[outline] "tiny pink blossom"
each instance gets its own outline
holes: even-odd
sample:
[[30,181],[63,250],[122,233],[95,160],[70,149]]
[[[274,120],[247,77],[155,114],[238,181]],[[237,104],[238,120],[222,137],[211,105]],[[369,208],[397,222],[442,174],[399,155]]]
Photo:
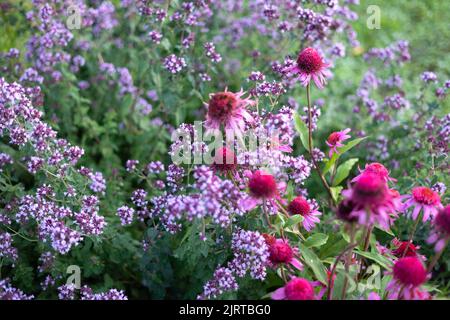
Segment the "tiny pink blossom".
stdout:
[[448,205],[441,209],[433,221],[433,228],[430,235],[427,239],[427,244],[435,244],[434,249],[437,253],[444,249],[450,239],[450,205]]
[[269,259],[270,263],[274,268],[281,264],[290,264],[299,270],[303,270],[303,266],[301,262],[295,256],[298,255],[298,248],[292,248],[287,240],[281,239],[277,239],[274,237],[267,234],[262,234],[269,248]]

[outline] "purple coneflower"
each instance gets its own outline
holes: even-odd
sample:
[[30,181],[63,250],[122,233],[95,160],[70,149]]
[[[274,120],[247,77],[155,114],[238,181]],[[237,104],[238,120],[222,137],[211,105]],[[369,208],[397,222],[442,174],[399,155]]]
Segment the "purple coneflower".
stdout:
[[414,207],[411,216],[413,220],[417,220],[418,217],[421,211],[423,211],[423,222],[427,221],[430,217],[432,218],[437,215],[439,210],[442,206],[439,194],[429,188],[425,187],[414,187],[411,194],[401,197],[407,201],[403,205],[403,210],[405,211],[409,208]]
[[302,215],[304,219],[302,223],[304,228],[309,232],[315,227],[315,224],[320,222],[320,219],[318,218],[321,214],[317,209],[316,205],[310,201],[310,202],[303,197],[299,196],[292,200],[288,207],[289,213],[293,215],[298,214]]
[[292,73],[298,76],[298,79],[304,87],[308,86],[311,80],[312,79],[318,88],[321,90],[326,83],[326,79],[332,75],[328,69],[330,66],[329,64],[324,62],[321,56],[315,49],[308,47],[303,50],[298,56],[296,64],[286,70],[288,73]]
[[249,106],[254,105],[255,102],[247,98],[243,99],[244,92],[242,91],[235,93],[225,90],[226,91],[212,94],[207,105],[208,109],[205,126],[210,132],[218,131],[222,126],[226,129],[235,130],[241,132],[245,129],[245,120],[252,123],[254,119],[246,109]]

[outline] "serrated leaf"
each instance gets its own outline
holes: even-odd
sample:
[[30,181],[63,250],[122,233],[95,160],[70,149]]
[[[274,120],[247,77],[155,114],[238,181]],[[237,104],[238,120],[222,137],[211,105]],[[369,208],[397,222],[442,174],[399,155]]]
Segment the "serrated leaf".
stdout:
[[308,129],[306,125],[297,113],[294,113],[294,123],[296,130],[299,134],[302,144],[306,150],[309,150],[309,146],[308,137],[309,134]]
[[317,279],[324,284],[328,283],[327,282],[327,271],[321,260],[318,257],[313,251],[302,244],[297,245],[299,246],[300,254],[302,255],[305,262],[311,269]]
[[334,176],[333,186],[336,186],[345,179],[346,179],[354,165],[358,162],[359,158],[351,158],[340,165],[337,169],[335,177]]
[[329,237],[328,236],[328,235],[321,233],[316,233],[318,234],[314,234],[307,238],[303,244],[305,246],[309,248],[314,247],[320,247],[326,243]]
[[325,166],[323,172],[324,175],[329,171],[339,158],[341,155],[348,151],[352,148],[359,144],[362,141],[368,137],[361,137],[363,138],[359,138],[352,140],[342,147],[338,149],[338,153],[334,153],[332,157],[325,164]]

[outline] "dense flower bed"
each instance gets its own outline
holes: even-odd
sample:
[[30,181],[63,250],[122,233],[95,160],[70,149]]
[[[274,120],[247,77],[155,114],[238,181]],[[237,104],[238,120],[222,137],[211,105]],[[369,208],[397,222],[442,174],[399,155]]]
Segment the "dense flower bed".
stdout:
[[0,55],[0,299],[130,299],[134,298],[201,299],[434,299],[448,297],[450,221],[448,183],[450,126],[448,74],[434,70],[411,75],[407,68],[414,60],[407,40],[398,40],[385,47],[364,49],[353,26],[358,22],[359,1],[315,0],[265,0],[237,1],[192,0],[50,1],[34,0],[21,5],[11,1],[1,5],[2,15],[23,38]]

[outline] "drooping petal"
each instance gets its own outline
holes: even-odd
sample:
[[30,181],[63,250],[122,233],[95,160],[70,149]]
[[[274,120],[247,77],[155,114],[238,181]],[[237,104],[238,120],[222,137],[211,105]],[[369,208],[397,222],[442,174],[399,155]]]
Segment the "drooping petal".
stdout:
[[272,293],[271,298],[274,300],[282,300],[286,299],[285,290],[285,289],[286,288],[282,287],[276,290]]
[[301,271],[303,270],[303,266],[301,262],[298,259],[294,258],[291,260],[291,264],[296,268]]

